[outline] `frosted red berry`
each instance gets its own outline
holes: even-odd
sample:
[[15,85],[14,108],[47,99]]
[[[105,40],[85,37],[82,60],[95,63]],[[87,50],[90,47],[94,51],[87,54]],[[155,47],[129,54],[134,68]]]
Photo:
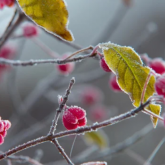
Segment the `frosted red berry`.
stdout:
[[156,79],[155,88],[158,95],[161,95],[165,97],[165,74],[164,74],[160,76]]
[[152,68],[156,73],[161,74],[165,73],[165,65],[164,61],[160,58],[155,58],[151,60],[150,60],[149,64],[148,64],[150,68]]
[[10,121],[6,120],[1,120],[1,117],[0,120],[0,145],[4,143],[4,138],[5,138],[7,134],[7,130],[11,127],[11,125]]
[[83,109],[79,107],[75,106],[72,106],[70,107],[66,110],[64,111],[62,121],[63,119],[63,123],[66,129],[70,130],[75,129],[79,127],[85,126],[87,122],[86,115],[86,111]]
[[121,91],[121,89],[118,84],[116,79],[116,75],[112,74],[110,77],[109,84],[112,90],[117,91]]
[[108,66],[106,62],[105,61],[104,57],[103,56],[100,60],[100,67],[106,72],[111,72],[111,71]]
[[[75,63],[73,62],[64,64],[58,65],[56,65],[56,67],[60,74],[64,75],[68,75],[68,74],[72,73],[73,69],[74,71]],[[64,59],[68,57],[70,55],[68,54],[64,54],[62,57],[62,59]]]
[[88,105],[92,105],[101,101],[103,96],[101,91],[97,88],[93,86],[88,86],[83,88],[82,87],[82,91],[80,99],[81,99],[82,103]]
[[38,36],[39,31],[37,26],[32,24],[28,24],[24,26],[23,29],[23,36],[29,38]]

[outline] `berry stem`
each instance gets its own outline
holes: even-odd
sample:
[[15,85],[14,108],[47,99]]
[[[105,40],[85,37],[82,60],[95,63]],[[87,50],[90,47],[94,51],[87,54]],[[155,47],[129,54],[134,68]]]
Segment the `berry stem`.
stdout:
[[148,84],[151,76],[152,74],[152,72],[150,71],[146,79],[143,89],[141,97],[141,103],[143,103],[145,95],[145,94],[147,87]]
[[81,49],[75,52],[68,57],[63,60],[65,60],[69,59],[74,56],[82,52],[84,52],[90,49],[93,50],[93,46],[89,46],[89,47]]

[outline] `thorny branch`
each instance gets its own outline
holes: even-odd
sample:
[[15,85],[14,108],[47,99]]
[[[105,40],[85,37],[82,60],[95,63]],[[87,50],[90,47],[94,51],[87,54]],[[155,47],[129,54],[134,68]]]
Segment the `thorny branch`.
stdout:
[[56,138],[65,137],[71,135],[77,135],[82,134],[87,132],[96,131],[97,129],[105,127],[110,125],[115,124],[122,121],[133,117],[140,112],[147,106],[154,101],[155,103],[156,99],[156,98],[154,99],[150,98],[150,99],[145,102],[145,103],[140,105],[138,108],[131,110],[125,113],[120,115],[104,121],[99,123],[95,123],[92,125],[78,128],[74,130],[60,132],[55,134],[52,136],[46,135],[48,136],[43,136],[20,145],[12,149],[11,149],[4,153],[0,155],[0,160],[6,158],[11,155],[21,151],[30,147],[32,147],[45,142],[51,141]]

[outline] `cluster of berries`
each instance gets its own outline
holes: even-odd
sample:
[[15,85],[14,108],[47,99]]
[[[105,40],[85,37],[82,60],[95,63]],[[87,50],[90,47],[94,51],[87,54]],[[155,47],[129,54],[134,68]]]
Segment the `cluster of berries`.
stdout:
[[6,120],[1,120],[1,116],[0,119],[0,145],[4,143],[4,138],[5,138],[7,134],[7,130],[11,127],[11,125],[10,121]]
[[16,0],[0,0],[0,9],[3,9],[6,5],[8,7],[12,7],[14,5],[15,1]]

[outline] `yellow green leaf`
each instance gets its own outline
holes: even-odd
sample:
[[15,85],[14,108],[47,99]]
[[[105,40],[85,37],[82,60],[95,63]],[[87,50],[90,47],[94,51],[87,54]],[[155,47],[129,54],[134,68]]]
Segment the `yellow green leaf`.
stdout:
[[71,33],[67,28],[68,20],[68,12],[64,0],[17,0],[22,9],[25,13],[28,16],[37,24],[39,25],[46,30],[59,36],[63,39],[67,40],[68,41],[73,41],[73,37]]
[[94,144],[98,145],[101,149],[108,147],[108,139],[104,132],[101,130],[97,131],[89,132],[84,135],[85,139],[86,142],[90,144]]
[[[110,69],[116,74],[118,83],[120,87],[124,92],[128,94],[133,103],[134,106],[137,107],[140,105],[142,92],[147,78],[150,72],[150,68],[148,67],[144,67],[139,55],[130,47],[122,46],[121,46],[108,42],[110,43],[100,44],[101,49],[102,48],[105,59],[106,62]],[[144,99],[144,103],[151,96],[155,93],[155,89],[154,86],[155,82],[155,78],[152,74],[149,81],[146,89]],[[158,115],[160,114],[161,108],[159,105],[155,105],[151,104],[147,109]],[[154,117],[152,121],[154,126],[155,127],[157,123],[157,119]]]

